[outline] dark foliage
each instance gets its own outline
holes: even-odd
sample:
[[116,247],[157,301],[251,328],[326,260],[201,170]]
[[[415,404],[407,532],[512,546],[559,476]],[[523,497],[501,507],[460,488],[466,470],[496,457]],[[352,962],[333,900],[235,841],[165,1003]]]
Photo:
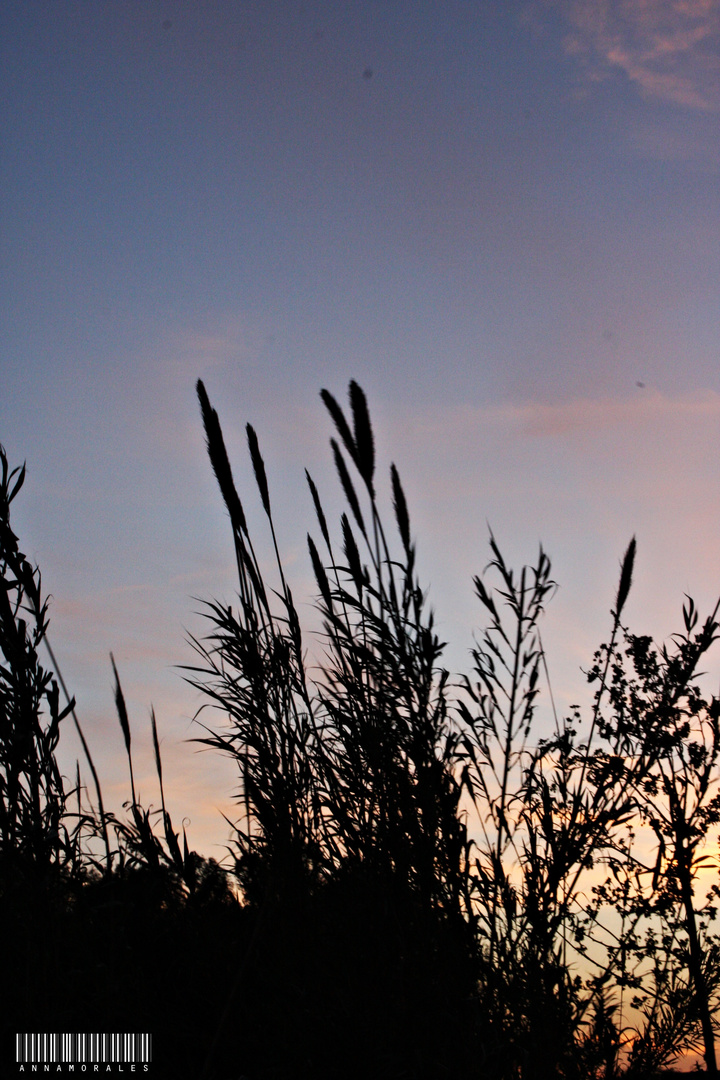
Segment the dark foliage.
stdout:
[[[168,813],[155,714],[150,715],[161,809],[139,805],[133,771],[131,722],[114,659],[115,703],[128,761],[130,794],[123,817],[107,811],[85,737],[47,642],[47,603],[10,526],[10,505],[23,484],[24,469],[11,472],[0,450],[0,906],[5,984],[13,988],[2,1017],[5,1042],[21,1031],[152,1031],[155,1049],[154,1076],[216,1080],[366,1077],[417,1080],[573,1080],[653,1077],[688,1051],[702,1051],[708,1074],[716,1075],[714,1044],[720,1000],[720,941],[713,930],[718,887],[701,897],[698,874],[718,871],[708,843],[719,822],[720,703],[702,690],[700,666],[718,635],[717,609],[702,624],[690,599],[683,610],[683,631],[663,646],[630,632],[621,622],[631,588],[636,549],[633,538],[622,563],[609,640],[596,654],[587,676],[594,696],[586,720],[579,707],[555,716],[539,626],[554,588],[547,554],[516,573],[491,535],[491,562],[473,582],[485,626],[477,636],[469,675],[451,679],[421,583],[405,493],[395,464],[384,495],[368,408],[360,386],[350,383],[348,414],[326,389],[321,396],[337,432],[330,449],[347,508],[333,533],[315,482],[307,476],[321,539],[307,538],[322,623],[321,658],[310,663],[273,519],[270,484],[256,431],[247,425],[248,447],[276,565],[274,581],[266,581],[235,484],[217,413],[197,383],[208,452],[230,519],[238,573],[237,603],[206,605],[210,628],[187,675],[222,719],[204,722],[201,742],[234,758],[240,782],[232,874],[191,850]],[[54,760],[61,722],[72,715],[94,780],[94,803],[77,775],[70,791]],[[44,642],[53,669],[38,660]]]

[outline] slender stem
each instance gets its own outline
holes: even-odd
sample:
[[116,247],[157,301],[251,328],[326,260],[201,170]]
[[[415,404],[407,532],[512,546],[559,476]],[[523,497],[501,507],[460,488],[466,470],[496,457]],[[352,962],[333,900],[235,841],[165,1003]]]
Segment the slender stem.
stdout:
[[112,867],[112,856],[107,829],[106,817],[99,778],[87,743],[85,738],[74,706],[71,701],[65,682],[48,638],[46,636],[44,641],[52,663],[67,702],[71,707],[71,714],[92,774],[98,801],[98,807],[102,832],[106,853],[106,873],[110,874]]

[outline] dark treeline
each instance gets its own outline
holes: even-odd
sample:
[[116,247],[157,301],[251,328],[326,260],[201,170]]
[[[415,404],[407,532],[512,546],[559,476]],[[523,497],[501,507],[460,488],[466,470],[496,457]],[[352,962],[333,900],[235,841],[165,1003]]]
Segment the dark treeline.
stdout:
[[[233,477],[217,413],[197,383],[210,460],[229,514],[238,572],[237,601],[207,604],[208,635],[193,641],[198,660],[185,673],[214,710],[198,741],[234,758],[240,779],[231,866],[223,868],[192,851],[167,812],[155,715],[151,719],[160,796],[159,810],[140,806],[133,776],[131,726],[114,660],[116,706],[128,757],[130,794],[123,816],[107,811],[85,734],[47,643],[48,613],[38,570],[27,561],[10,526],[10,505],[22,486],[24,470],[10,470],[3,451],[0,496],[0,908],[6,1000],[2,1016],[8,1064],[16,1032],[152,1032],[155,1076],[214,1080],[366,1077],[512,1080],[649,1078],[696,1051],[716,1077],[714,1042],[720,1001],[720,940],[714,932],[718,864],[710,852],[719,815],[720,700],[703,692],[700,668],[718,633],[718,608],[703,621],[687,599],[682,628],[664,646],[630,632],[622,621],[636,557],[634,539],[625,553],[607,637],[589,663],[590,704],[565,716],[555,714],[539,626],[554,587],[548,555],[517,573],[490,536],[491,563],[473,582],[481,624],[467,674],[452,677],[442,666],[443,650],[418,575],[408,509],[397,468],[391,466],[387,498],[377,477],[373,435],[364,394],[351,382],[347,413],[326,390],[321,395],[335,428],[331,450],[347,508],[336,530],[329,525],[315,481],[306,475],[319,530],[308,542],[323,628],[309,655],[276,537],[268,481],[256,434],[248,424],[248,446],[267,525],[267,543],[256,549]],[[55,756],[61,726],[71,722],[80,734],[91,782],[61,777]],[[263,571],[269,549],[277,562],[271,581]]]

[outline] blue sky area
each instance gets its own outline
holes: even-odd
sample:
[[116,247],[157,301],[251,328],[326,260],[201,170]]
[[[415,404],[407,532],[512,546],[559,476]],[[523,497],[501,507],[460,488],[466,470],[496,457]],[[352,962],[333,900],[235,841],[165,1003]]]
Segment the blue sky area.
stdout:
[[[243,424],[252,421],[265,451],[285,557],[299,597],[314,593],[304,537],[313,522],[302,470],[308,464],[332,504],[335,496],[320,387],[343,397],[352,377],[367,391],[383,462],[396,461],[406,486],[422,570],[454,668],[464,669],[479,613],[469,582],[486,565],[488,523],[514,563],[530,562],[543,542],[561,587],[548,612],[545,635],[557,697],[564,707],[584,693],[581,671],[606,631],[622,552],[635,532],[639,564],[627,615],[634,629],[663,637],[676,629],[684,592],[706,611],[720,591],[720,7],[712,0],[363,1],[7,0],[0,9],[1,370],[0,438],[14,464],[27,460],[28,478],[13,521],[53,596],[51,636],[115,805],[127,797],[121,738],[113,712],[109,650],[116,655],[135,724],[143,799],[156,802],[148,740],[151,701],[163,734],[172,813],[190,819],[190,838],[208,853],[222,854],[234,778],[230,766],[185,744],[200,700],[173,666],[192,660],[185,632],[203,633],[196,597],[233,599],[231,533],[205,455],[193,383],[201,376],[223,422],[241,490],[263,536],[244,446]],[[78,751],[68,730],[62,751],[69,775]]]

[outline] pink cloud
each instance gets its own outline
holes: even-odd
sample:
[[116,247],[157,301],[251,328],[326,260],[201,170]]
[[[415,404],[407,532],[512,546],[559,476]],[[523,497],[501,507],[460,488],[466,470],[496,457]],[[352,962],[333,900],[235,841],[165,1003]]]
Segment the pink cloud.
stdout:
[[524,433],[531,436],[550,437],[574,433],[596,433],[619,426],[630,428],[650,424],[664,428],[671,422],[707,418],[720,418],[720,395],[713,392],[673,399],[651,390],[633,398],[594,399],[577,399],[556,405],[536,403],[513,408],[514,418]]
[[720,8],[714,0],[550,0],[553,7],[562,11],[569,28],[563,44],[567,52],[583,60],[591,77],[595,79],[606,76],[613,70],[623,72],[645,98],[703,111],[720,110]]

